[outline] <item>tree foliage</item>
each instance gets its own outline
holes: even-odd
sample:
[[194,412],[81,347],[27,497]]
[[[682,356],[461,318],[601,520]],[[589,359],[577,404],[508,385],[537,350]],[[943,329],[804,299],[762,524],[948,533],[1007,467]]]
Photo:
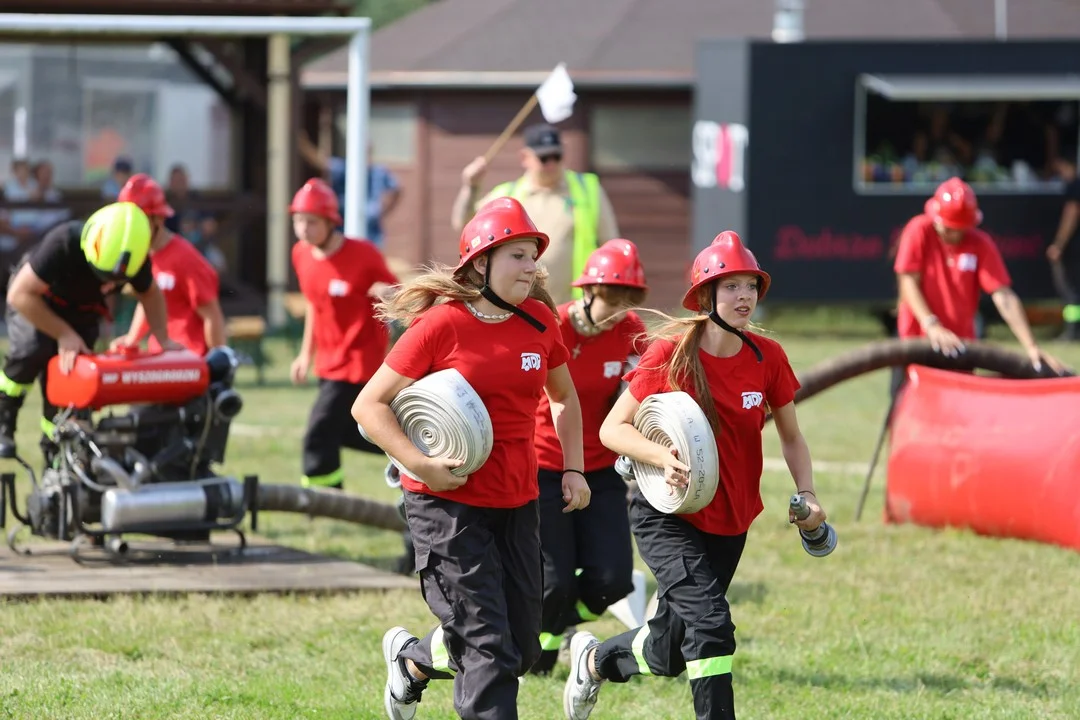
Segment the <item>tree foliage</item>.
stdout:
[[353,9],[351,14],[355,16],[371,17],[373,29],[378,29],[390,23],[403,17],[412,12],[438,0],[353,0]]

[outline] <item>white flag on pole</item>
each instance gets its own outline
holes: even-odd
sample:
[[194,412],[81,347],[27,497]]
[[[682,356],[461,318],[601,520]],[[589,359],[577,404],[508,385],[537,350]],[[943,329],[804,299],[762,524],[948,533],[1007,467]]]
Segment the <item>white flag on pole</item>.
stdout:
[[559,63],[536,91],[537,100],[543,116],[548,123],[556,124],[570,117],[577,97],[574,91],[573,83],[567,71],[564,63]]

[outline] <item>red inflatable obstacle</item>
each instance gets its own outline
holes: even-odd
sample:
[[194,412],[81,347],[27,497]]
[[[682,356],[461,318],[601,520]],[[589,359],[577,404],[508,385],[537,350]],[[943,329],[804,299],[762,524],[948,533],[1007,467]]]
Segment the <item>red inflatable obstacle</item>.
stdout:
[[894,411],[887,476],[885,518],[887,522],[909,522],[928,527],[965,527],[983,535],[1033,540],[1080,550],[1080,377],[1030,380],[1019,380],[971,375],[919,366],[909,366],[908,383]]
[[151,353],[126,348],[119,351],[97,355],[79,355],[71,373],[66,375],[60,372],[58,355],[51,358],[47,370],[47,395],[49,402],[60,408],[71,407],[96,410],[109,405],[140,403],[181,404],[202,395],[209,385],[209,367],[204,359],[187,350],[180,350]]

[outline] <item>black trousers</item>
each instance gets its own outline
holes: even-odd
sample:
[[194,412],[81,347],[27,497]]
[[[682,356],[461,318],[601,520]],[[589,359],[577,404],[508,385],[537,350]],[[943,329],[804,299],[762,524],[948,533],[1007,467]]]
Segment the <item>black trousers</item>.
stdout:
[[541,469],[538,474],[540,493],[540,533],[544,564],[543,616],[540,640],[543,655],[531,668],[534,673],[550,672],[556,661],[562,637],[567,627],[596,619],[612,604],[627,596],[632,591],[633,550],[626,500],[626,483],[611,467],[585,474],[592,493],[589,507],[565,514],[561,485],[562,472]]
[[407,516],[415,547],[416,566],[420,574],[423,598],[440,623],[429,633],[400,654],[413,662],[431,679],[454,679],[454,709],[465,720],[517,720],[518,679],[538,659],[542,601],[542,563],[540,547],[538,502],[534,501],[518,508],[499,509],[470,506],[429,495],[405,491]]
[[369,453],[383,454],[382,450],[362,436],[351,413],[352,406],[364,384],[323,379],[319,379],[318,394],[310,412],[303,442],[303,471],[302,484],[306,487],[343,487],[344,474],[341,465],[341,448],[345,447]]
[[656,577],[659,597],[656,615],[646,625],[604,641],[596,651],[596,666],[601,677],[621,683],[636,675],[677,676],[686,670],[689,678],[697,720],[729,720],[735,718],[731,668],[735,647],[735,629],[726,595],[745,546],[746,535],[722,536],[702,532],[677,515],[661,513],[653,508],[640,493],[635,493],[630,506],[631,523],[640,553]]
[[[37,329],[28,319],[8,305],[5,314],[9,341],[0,384],[0,424],[6,425],[14,433],[17,415],[31,386],[36,380],[40,383],[43,404],[41,425],[43,432],[41,446],[47,455],[55,446],[44,433],[51,432],[52,422],[57,413],[57,407],[49,402],[47,396],[47,367],[50,360],[58,354],[58,344],[56,340]],[[53,310],[80,336],[88,348],[93,348],[100,333],[100,315],[90,312],[76,312],[53,306]]]

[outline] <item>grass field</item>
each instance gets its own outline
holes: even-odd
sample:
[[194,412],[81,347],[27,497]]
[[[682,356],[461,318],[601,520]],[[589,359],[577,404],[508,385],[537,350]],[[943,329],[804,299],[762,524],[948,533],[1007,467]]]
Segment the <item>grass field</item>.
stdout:
[[[793,487],[787,474],[767,471],[762,482],[766,511],[755,523],[730,595],[738,642],[734,675],[739,716],[758,720],[802,718],[1062,720],[1080,715],[1080,555],[1055,547],[881,523],[883,476],[880,466],[866,514],[858,525],[852,520],[862,479],[857,473],[817,472],[819,495],[840,535],[840,548],[825,560],[806,556],[786,518],[785,502]],[[107,602],[6,602],[0,610],[0,718],[108,719],[220,718],[224,719],[381,718],[384,670],[379,641],[385,629],[398,623],[421,635],[434,621],[417,592],[399,591],[327,597],[121,599]],[[228,468],[239,474],[257,472],[268,482],[295,482],[299,473],[299,445],[314,387],[293,389],[284,380],[289,358],[284,345],[275,345],[269,386],[254,388],[252,370],[241,371],[246,405],[230,444]],[[814,457],[822,461],[867,462],[888,399],[884,371],[839,386],[800,406],[800,417]],[[390,567],[402,547],[398,535],[329,521],[266,514],[260,518],[261,533],[274,541]],[[693,718],[686,679],[645,678],[625,685],[604,686],[594,719]],[[561,719],[561,693],[567,669],[560,664],[551,678],[529,677],[520,689],[521,718]],[[810,340],[779,332],[797,371],[866,341],[862,339]],[[382,462],[351,453],[345,459],[348,490],[391,501],[395,495],[381,480]],[[451,683],[432,683],[419,707],[418,718],[454,718]],[[24,409],[19,440],[23,449],[36,448],[36,398]],[[624,628],[608,616],[590,628],[603,639]],[[1080,368],[1080,349],[1053,346],[1053,352]],[[780,457],[774,430],[766,433],[766,457]]]

